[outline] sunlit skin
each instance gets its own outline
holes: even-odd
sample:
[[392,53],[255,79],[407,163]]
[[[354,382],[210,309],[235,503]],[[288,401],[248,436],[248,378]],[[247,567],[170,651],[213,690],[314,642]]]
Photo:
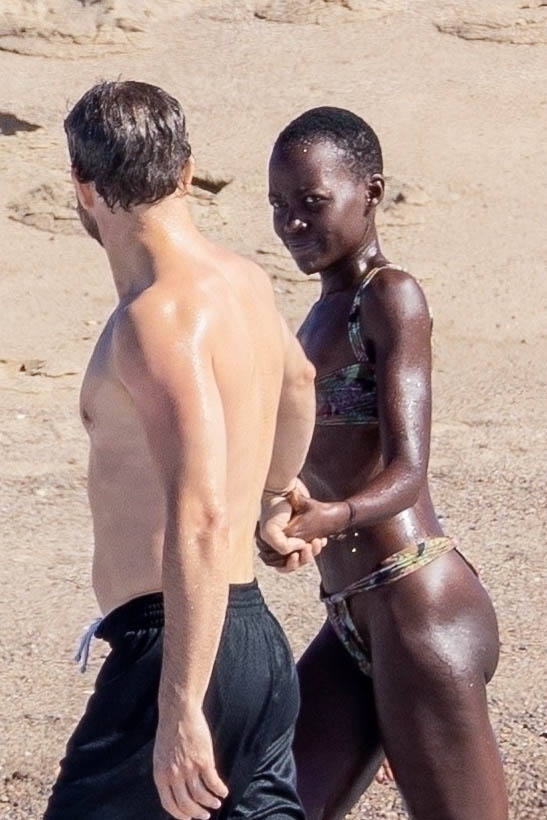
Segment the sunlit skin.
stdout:
[[[430,499],[427,483],[430,419],[430,317],[421,289],[409,275],[387,268],[381,279],[374,281],[366,292],[362,312],[366,315],[365,340],[374,349],[379,382],[379,417],[386,432],[384,450],[379,428],[350,425],[334,429],[316,427],[302,476],[314,499],[334,502],[359,494],[360,507],[367,503],[366,527],[360,527],[357,539],[352,538],[352,551],[340,548],[324,550],[318,558],[326,591],[334,592],[374,569],[378,562],[394,552],[393,544],[399,539],[415,541],[425,537],[443,534]],[[360,181],[344,166],[342,152],[334,146],[320,142],[294,148],[288,157],[272,159],[270,174],[270,201],[273,207],[274,229],[304,273],[321,272],[322,295],[311,309],[298,334],[319,378],[355,360],[347,335],[347,316],[357,288],[368,270],[387,263],[379,247],[373,213],[383,194],[384,183],[380,175]],[[349,514],[344,502],[315,507],[313,519],[302,514],[292,520],[289,532],[301,534],[304,529],[320,527],[315,535],[328,535],[342,530]],[[394,342],[404,349],[405,370],[385,367],[385,380],[382,365],[392,363]],[[351,470],[339,454],[351,452]],[[412,311],[412,328],[407,321]],[[366,481],[366,496],[361,492]]]
[[[119,300],[94,347],[81,388],[81,416],[90,440],[88,492],[94,528],[93,588],[103,615],[140,596],[162,590],[165,606],[162,671],[158,699],[159,718],[153,753],[154,779],[164,809],[177,820],[207,820],[230,792],[217,771],[212,737],[203,706],[222,632],[230,584],[244,584],[254,580],[254,533],[264,485],[282,490],[294,485],[313,431],[313,369],[276,309],[272,286],[265,272],[249,261],[211,243],[194,226],[186,194],[194,167],[190,159],[181,172],[180,188],[156,204],[110,209],[91,183],[74,181],[82,225],[107,253]],[[270,495],[264,505],[263,526],[279,549],[301,549],[304,562],[314,554],[314,547],[284,534],[291,510],[284,496]]]
[[[360,174],[349,166],[345,152],[327,139],[315,138],[273,150],[269,168],[269,199],[272,206],[274,230],[304,274],[320,273],[322,293],[303,323],[298,335],[320,378],[356,361],[348,336],[348,316],[356,291],[369,270],[383,267],[363,292],[360,317],[362,338],[376,371],[378,424],[317,425],[301,476],[312,497],[295,492],[291,497],[294,513],[286,534],[306,539],[332,536],[316,560],[325,592],[339,591],[376,569],[379,561],[410,544],[444,534],[430,498],[427,478],[431,425],[431,319],[422,289],[412,275],[391,265],[381,251],[374,216],[385,191],[382,174]],[[372,780],[385,751],[412,817],[424,820],[505,820],[507,813],[503,774],[486,707],[485,684],[495,672],[498,656],[497,622],[489,597],[473,571],[457,551],[452,551],[396,583],[354,596],[349,604],[353,620],[373,657],[373,683],[359,672],[327,623],[299,661],[302,706],[295,745],[299,788],[310,820],[342,818]],[[286,560],[263,547],[265,561],[286,571]],[[358,514],[349,532],[349,498]]]

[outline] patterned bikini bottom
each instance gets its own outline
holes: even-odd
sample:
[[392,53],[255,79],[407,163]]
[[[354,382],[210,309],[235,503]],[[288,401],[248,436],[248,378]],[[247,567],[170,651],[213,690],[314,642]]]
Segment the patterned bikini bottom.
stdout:
[[427,539],[417,544],[411,545],[389,556],[381,562],[376,570],[337,593],[327,594],[321,588],[321,600],[325,603],[329,621],[338,638],[356,661],[362,672],[368,676],[372,676],[372,663],[370,651],[365,645],[351,616],[347,602],[349,598],[359,593],[390,584],[430,563],[442,555],[456,548],[456,539],[444,536]]

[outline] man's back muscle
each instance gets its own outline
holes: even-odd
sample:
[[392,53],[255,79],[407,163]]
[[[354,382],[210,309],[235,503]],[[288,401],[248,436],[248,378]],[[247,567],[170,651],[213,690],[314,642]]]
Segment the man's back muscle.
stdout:
[[120,362],[132,358],[135,350],[118,342],[127,311],[140,311],[141,321],[157,331],[159,346],[166,316],[176,313],[177,344],[182,348],[203,345],[204,337],[211,357],[222,405],[229,449],[227,463],[227,497],[231,562],[237,572],[252,575],[252,538],[260,496],[270,459],[283,366],[280,324],[268,280],[254,264],[222,251],[223,271],[205,265],[199,272],[165,276],[134,299],[121,304],[111,316],[98,341],[87,370],[81,393],[81,413],[91,441],[88,483],[95,533],[94,586],[101,607],[107,610],[141,593],[161,589],[161,566],[165,521],[165,506],[157,469],[146,433],[134,403],[120,376]]

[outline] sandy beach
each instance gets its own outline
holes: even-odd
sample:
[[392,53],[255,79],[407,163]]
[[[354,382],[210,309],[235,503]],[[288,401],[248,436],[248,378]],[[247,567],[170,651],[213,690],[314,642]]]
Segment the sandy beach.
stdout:
[[[382,143],[389,189],[378,220],[386,256],[411,271],[424,287],[434,319],[434,417],[430,471],[433,496],[444,526],[479,570],[497,608],[502,642],[499,669],[488,690],[491,714],[504,759],[513,820],[540,820],[547,815],[547,569],[546,522],[547,294],[546,261],[547,3],[521,0],[433,2],[429,0],[241,0],[134,0],[0,0],[0,224],[2,320],[0,324],[0,546],[0,616],[5,629],[0,636],[0,816],[6,820],[40,819],[66,741],[92,689],[107,645],[95,642],[87,674],[81,675],[71,659],[81,630],[98,614],[90,583],[92,532],[86,496],[87,440],[78,417],[78,391],[90,351],[116,299],[107,261],[100,247],[86,237],[75,213],[62,121],[68,109],[90,85],[102,79],[136,79],[161,85],[184,104],[197,165],[191,203],[199,226],[211,237],[257,260],[271,276],[282,312],[295,330],[318,293],[318,282],[300,275],[272,231],[265,173],[270,149],[280,129],[299,112],[321,103],[351,108],[374,127]],[[268,602],[281,621],[298,657],[323,619],[314,567],[285,577],[257,563],[257,573]],[[395,786],[374,784],[348,817],[398,820],[407,817]]]

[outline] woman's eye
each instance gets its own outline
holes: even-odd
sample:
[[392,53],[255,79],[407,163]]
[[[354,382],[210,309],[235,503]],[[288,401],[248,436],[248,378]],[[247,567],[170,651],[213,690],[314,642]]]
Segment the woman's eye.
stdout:
[[273,209],[274,210],[278,210],[282,207],[282,203],[278,200],[274,199],[270,199],[270,204]]
[[323,199],[319,196],[315,195],[309,195],[304,198],[304,203],[308,206],[313,206],[311,207],[318,205],[322,200]]

